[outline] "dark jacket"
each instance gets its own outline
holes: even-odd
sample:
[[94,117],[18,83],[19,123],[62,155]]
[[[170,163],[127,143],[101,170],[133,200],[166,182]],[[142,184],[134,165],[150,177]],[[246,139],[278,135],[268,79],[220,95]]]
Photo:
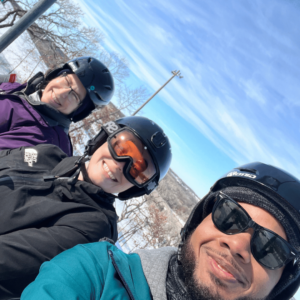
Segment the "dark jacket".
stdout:
[[17,83],[1,83],[0,88],[0,150],[18,148],[24,146],[35,146],[39,144],[52,144],[61,148],[68,156],[72,156],[72,145],[69,137],[62,126],[55,124],[55,122],[49,123],[42,114],[20,95],[14,94],[28,86],[26,84],[21,85]]
[[102,236],[117,240],[117,216],[113,206],[114,196],[106,193],[95,185],[82,181],[77,181],[73,186],[68,181],[69,177],[59,177],[73,167],[78,157],[67,157],[65,153],[57,147],[52,145],[39,145],[31,148],[25,147],[0,152],[0,224],[0,299],[8,299],[19,296],[23,290],[36,276],[42,263],[51,259],[59,253],[76,245],[98,241]]

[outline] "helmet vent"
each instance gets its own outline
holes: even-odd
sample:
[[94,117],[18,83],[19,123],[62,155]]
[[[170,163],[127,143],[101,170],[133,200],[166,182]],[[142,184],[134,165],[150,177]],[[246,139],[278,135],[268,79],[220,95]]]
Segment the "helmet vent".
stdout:
[[245,168],[237,168],[241,171],[243,171],[251,173],[256,174],[256,170],[255,169]]
[[101,71],[104,73],[109,73],[109,70],[106,68]]
[[104,87],[108,90],[112,90],[111,86],[107,85],[104,85]]
[[156,132],[156,133],[152,135],[151,140],[155,147],[158,148],[159,148],[165,145],[167,141],[166,137],[161,133],[163,132],[159,132],[160,131]]
[[99,100],[103,101],[103,100],[99,94],[98,95],[97,91],[94,91],[95,94]]
[[78,68],[80,67],[79,63],[76,59],[75,63]]
[[88,59],[88,63],[89,63],[93,60],[92,59],[90,56]]

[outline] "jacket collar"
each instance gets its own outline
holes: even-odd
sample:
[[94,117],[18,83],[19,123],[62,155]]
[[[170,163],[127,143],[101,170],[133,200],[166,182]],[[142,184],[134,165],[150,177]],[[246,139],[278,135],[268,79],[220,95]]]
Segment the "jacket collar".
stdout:
[[[71,157],[67,157],[57,164],[55,168],[50,173],[56,178],[65,179],[66,182],[73,176],[80,167],[77,163],[80,157],[76,156]],[[77,180],[75,184],[77,186],[84,190],[88,195],[96,201],[98,200],[103,201],[110,203],[114,203],[116,196],[112,195],[114,194],[107,193],[100,187],[88,182]]]
[[38,112],[48,124],[49,126],[53,127],[58,125],[64,128],[64,131],[68,134],[69,127],[71,123],[71,120],[66,116],[49,105],[45,103],[41,102],[41,91],[37,91],[29,95],[23,94],[25,99],[34,109],[38,111]]

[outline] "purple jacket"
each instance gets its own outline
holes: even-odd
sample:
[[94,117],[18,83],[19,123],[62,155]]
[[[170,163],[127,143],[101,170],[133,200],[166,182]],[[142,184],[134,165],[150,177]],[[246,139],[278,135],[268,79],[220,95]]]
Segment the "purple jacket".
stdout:
[[18,83],[2,83],[0,86],[0,150],[19,148],[23,146],[35,146],[39,144],[52,144],[61,148],[68,156],[72,156],[72,146],[68,136],[60,126],[56,126],[52,127],[48,125],[40,115],[27,101],[16,95],[10,94],[1,94],[1,92],[6,91],[8,92],[12,90],[17,91],[26,87],[26,84],[22,85]]

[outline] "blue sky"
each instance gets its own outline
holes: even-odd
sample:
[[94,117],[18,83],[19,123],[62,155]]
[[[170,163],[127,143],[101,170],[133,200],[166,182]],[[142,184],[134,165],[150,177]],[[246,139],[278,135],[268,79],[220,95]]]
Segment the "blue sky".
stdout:
[[129,60],[131,73],[131,84],[145,85],[150,93],[158,89],[171,75],[170,70],[180,69],[184,79],[174,78],[168,86],[143,109],[143,115],[152,119],[163,127],[171,139],[173,151],[172,167],[178,174],[200,197],[204,195],[215,180],[233,167],[253,161],[260,161],[280,167],[300,178],[299,160],[300,154],[299,124],[300,106],[300,55],[300,5],[298,1],[275,0],[258,1],[254,0],[232,1],[215,0],[181,1],[176,0],[150,1],[117,0],[107,1],[84,0],[79,2],[87,15],[86,23],[98,27],[105,33],[107,49],[119,52]]
[[[85,21],[88,25],[97,26],[103,31],[106,37],[105,42],[108,50],[117,52],[126,57],[130,64],[130,76],[129,83],[133,86],[144,85],[151,94],[170,78],[171,70],[180,69],[184,79],[176,78],[143,109],[143,115],[153,120],[163,127],[171,141],[173,155],[172,168],[200,197],[204,196],[215,181],[226,172],[239,165],[255,161],[259,161],[277,166],[288,171],[299,178],[300,174],[299,162],[300,152],[300,83],[300,2],[293,0],[169,0],[112,0],[108,1],[92,0],[75,0],[86,13]],[[300,291],[295,298],[300,300]]]
[[[207,193],[211,185],[224,173],[239,165],[254,161],[259,161],[283,168],[299,178],[300,136],[300,83],[300,5],[299,1],[275,0],[213,0],[162,0],[141,1],[131,0],[113,0],[109,1],[89,0],[77,0],[87,14],[86,21],[89,25],[97,26],[105,33],[108,50],[116,51],[125,56],[130,63],[131,83],[139,85],[143,83],[152,94],[171,76],[171,70],[181,70],[184,79],[175,79],[143,109],[143,115],[152,119],[163,127],[171,140],[173,152],[173,161],[171,166],[180,177],[201,197]],[[300,300],[300,291],[295,297]]]

